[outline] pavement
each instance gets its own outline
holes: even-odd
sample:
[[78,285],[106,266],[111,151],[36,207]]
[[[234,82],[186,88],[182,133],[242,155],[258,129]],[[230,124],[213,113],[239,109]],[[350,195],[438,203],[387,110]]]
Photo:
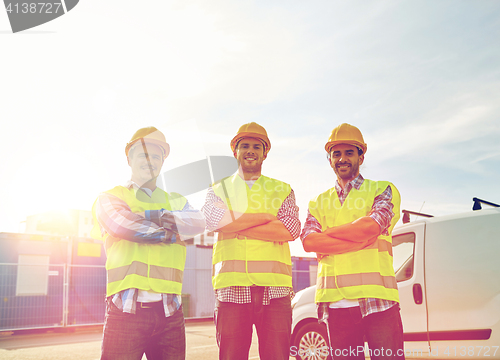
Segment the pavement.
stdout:
[[[4,332],[0,332],[0,360],[98,360],[100,356],[100,348],[102,336],[102,326],[90,326],[77,328],[70,332],[64,332],[52,330],[44,331]],[[215,337],[215,327],[212,320],[199,322],[186,323],[186,341],[187,345],[186,360],[217,360],[219,355]],[[259,359],[257,337],[254,331],[249,359]],[[144,355],[143,360],[147,359]]]

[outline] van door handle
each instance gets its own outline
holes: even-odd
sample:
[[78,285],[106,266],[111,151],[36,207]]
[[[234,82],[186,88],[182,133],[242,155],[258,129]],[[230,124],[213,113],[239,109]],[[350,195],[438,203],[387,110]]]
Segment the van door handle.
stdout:
[[423,296],[422,289],[421,285],[417,283],[413,285],[413,294],[414,300],[416,304],[422,304],[423,302]]

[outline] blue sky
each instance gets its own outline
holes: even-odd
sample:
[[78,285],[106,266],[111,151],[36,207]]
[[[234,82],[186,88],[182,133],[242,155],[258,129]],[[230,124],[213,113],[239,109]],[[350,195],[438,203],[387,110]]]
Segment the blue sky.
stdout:
[[[51,22],[25,32],[11,34],[6,13],[0,13],[0,40],[2,47],[2,80],[0,84],[1,134],[0,231],[16,232],[25,216],[51,209],[89,209],[98,193],[127,180],[130,172],[124,154],[124,145],[139,127],[154,125],[164,132],[173,149],[163,168],[167,170],[212,155],[231,155],[229,143],[240,125],[254,120],[266,128],[273,146],[262,172],[293,185],[303,221],[309,199],[334,185],[335,175],[326,161],[323,147],[332,129],[343,121],[358,126],[369,146],[361,173],[367,178],[392,181],[402,193],[402,208],[440,215],[470,211],[473,196],[500,203],[500,46],[500,2],[496,1],[210,1],[160,1],[144,4],[131,1],[81,1],[71,12]],[[292,254],[304,255],[300,242],[293,243]],[[201,207],[204,195],[196,193],[190,201]]]

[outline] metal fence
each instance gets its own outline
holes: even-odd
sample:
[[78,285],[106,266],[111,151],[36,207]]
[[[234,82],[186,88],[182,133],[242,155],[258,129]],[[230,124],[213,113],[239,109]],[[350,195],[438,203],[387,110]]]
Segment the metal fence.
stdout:
[[44,328],[63,326],[65,315],[64,309],[68,307],[65,296],[66,286],[65,276],[66,270],[64,265],[32,264],[34,265],[0,264],[0,330]]
[[[68,327],[86,325],[99,325],[104,323],[106,280],[106,272],[104,266],[96,265],[84,265],[22,264],[0,263],[0,331],[9,331],[25,329]],[[211,270],[204,268],[186,267],[184,272],[183,293],[182,297],[184,316],[189,318],[212,317],[215,304],[214,292],[211,283]],[[300,289],[309,285],[304,279],[310,278],[309,271],[299,270],[294,270],[293,275],[295,291],[301,290],[297,287],[297,279],[302,278]]]

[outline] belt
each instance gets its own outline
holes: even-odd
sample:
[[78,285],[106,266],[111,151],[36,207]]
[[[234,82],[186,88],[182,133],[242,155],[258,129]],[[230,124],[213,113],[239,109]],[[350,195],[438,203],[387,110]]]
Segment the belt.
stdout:
[[137,309],[151,309],[163,307],[163,301],[159,301],[155,302],[137,302]]

